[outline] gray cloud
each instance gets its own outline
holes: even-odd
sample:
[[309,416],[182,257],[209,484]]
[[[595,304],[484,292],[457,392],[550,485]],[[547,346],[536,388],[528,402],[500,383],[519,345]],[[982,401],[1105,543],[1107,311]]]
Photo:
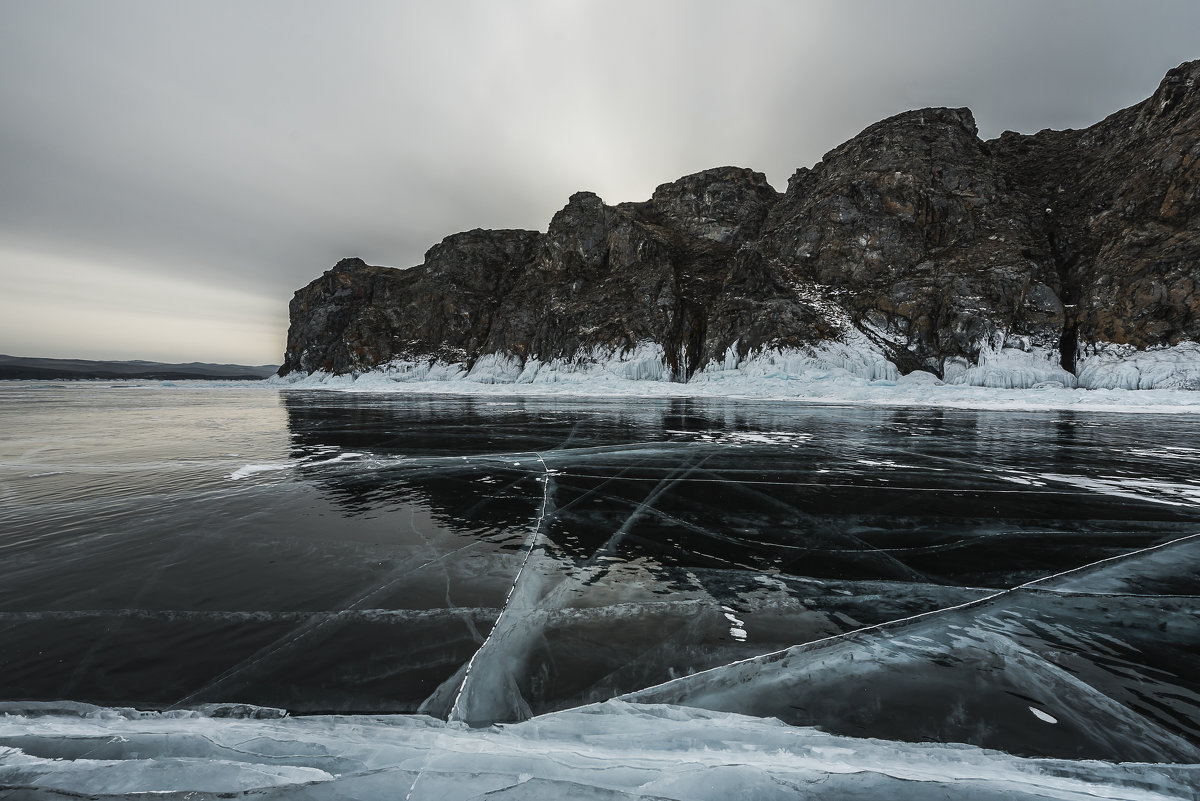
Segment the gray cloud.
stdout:
[[[1002,131],[1085,126],[1150,94],[1166,69],[1196,56],[1200,8],[1191,2],[1126,3],[1087,1],[976,3],[890,2],[459,2],[429,3],[171,2],[0,2],[0,279],[23,275],[21,330],[0,304],[0,351],[45,342],[39,355],[84,355],[84,346],[131,352],[138,343],[99,342],[94,331],[77,330],[55,301],[65,279],[34,265],[66,262],[112,286],[150,276],[163,293],[236,291],[255,308],[277,303],[270,327],[245,325],[244,347],[209,352],[203,340],[179,357],[262,361],[279,358],[289,294],[345,254],[406,267],[445,234],[474,227],[542,227],[573,190],[592,189],[611,202],[645,199],[657,184],[708,167],[731,163],[763,170],[775,186],[875,120],[913,107],[970,105],[986,138]],[[130,292],[144,314],[179,307],[179,299]],[[87,317],[130,314],[107,298]],[[30,307],[44,306],[44,330],[29,331]]]

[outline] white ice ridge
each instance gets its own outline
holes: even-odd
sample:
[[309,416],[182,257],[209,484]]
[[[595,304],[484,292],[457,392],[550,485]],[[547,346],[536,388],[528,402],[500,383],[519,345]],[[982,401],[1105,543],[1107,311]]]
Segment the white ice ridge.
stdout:
[[484,356],[468,371],[465,366],[432,361],[392,363],[360,375],[294,374],[262,383],[275,388],[480,395],[676,397],[714,397],[835,403],[1022,410],[1057,409],[1159,413],[1200,413],[1200,379],[1200,345],[1191,342],[1155,351],[1136,351],[1113,347],[1091,347],[1081,358],[1078,378],[1058,366],[1058,351],[1017,340],[984,343],[977,363],[949,359],[944,366],[945,381],[919,370],[902,376],[870,340],[849,338],[810,348],[764,349],[739,357],[736,344],[721,358],[704,365],[687,383],[675,382],[660,345],[645,342],[630,350],[609,352],[589,351],[547,363],[498,355]]
[[409,786],[413,801],[485,799],[677,799],[681,801],[883,798],[905,801],[940,798],[1160,801],[1195,798],[1200,766],[1022,758],[968,746],[861,739],[783,725],[778,720],[680,707],[610,702],[544,715],[520,724],[475,729],[422,716],[329,716],[266,718],[211,718],[189,713],[154,714],[77,705],[49,715],[45,710],[12,711],[0,718],[0,790],[14,789],[19,797],[93,796],[143,798],[152,793],[244,794],[326,801],[339,799],[396,798]]

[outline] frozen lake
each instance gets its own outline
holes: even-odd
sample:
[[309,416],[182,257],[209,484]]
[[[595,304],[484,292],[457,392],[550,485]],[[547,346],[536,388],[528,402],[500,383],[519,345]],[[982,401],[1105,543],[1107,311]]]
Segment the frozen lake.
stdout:
[[[284,391],[257,385],[3,382],[0,386],[0,700],[11,714],[0,726],[0,786],[112,790],[103,777],[70,774],[85,761],[110,760],[119,768],[180,755],[147,743],[84,758],[63,743],[147,736],[142,723],[221,742],[220,725],[249,727],[235,736],[326,745],[341,735],[313,736],[313,725],[380,725],[409,750],[389,765],[414,786],[436,753],[491,748],[528,760],[551,747],[534,737],[577,739],[598,718],[619,714],[630,732],[675,732],[681,752],[741,737],[756,748],[797,749],[779,737],[838,737],[836,752],[876,738],[921,751],[894,759],[909,768],[939,742],[1062,761],[1045,773],[1148,798],[1188,797],[1200,756],[1200,537],[1200,437],[1192,416],[1095,412],[878,408],[710,398],[561,398]],[[169,711],[236,702],[330,717],[224,722],[181,712],[148,718],[63,703]],[[344,771],[298,758],[269,777],[229,779],[231,788],[323,786],[335,797]],[[616,794],[578,797],[702,797],[698,791],[592,781],[583,765],[568,780]],[[558,778],[512,762],[513,785],[555,796]],[[1084,759],[1160,764],[1150,781],[1141,770],[1086,765]],[[433,726],[441,738],[481,738],[469,745],[413,746]],[[212,771],[187,788],[229,792]],[[949,761],[966,766],[989,752],[967,749]],[[224,764],[229,756],[202,750],[187,757]],[[379,713],[419,713],[429,718],[378,719]],[[620,697],[585,713],[563,711]],[[474,728],[534,718],[522,727]],[[422,797],[462,797],[430,787]]]

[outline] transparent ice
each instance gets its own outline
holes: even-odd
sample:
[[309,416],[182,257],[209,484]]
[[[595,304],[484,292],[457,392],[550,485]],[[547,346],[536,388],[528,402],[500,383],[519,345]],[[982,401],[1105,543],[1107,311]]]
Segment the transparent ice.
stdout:
[[1196,799],[1200,778],[1200,437],[1186,415],[856,407],[690,398],[600,399],[309,392],[185,384],[4,387],[2,472],[0,618],[0,798],[138,797],[393,798],[817,798]]

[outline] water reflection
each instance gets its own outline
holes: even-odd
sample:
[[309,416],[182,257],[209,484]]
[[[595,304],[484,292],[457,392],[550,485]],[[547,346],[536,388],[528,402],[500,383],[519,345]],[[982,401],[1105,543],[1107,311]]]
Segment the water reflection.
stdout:
[[[1007,421],[973,412],[831,408],[671,399],[627,406],[537,399],[497,403],[473,398],[290,395],[284,397],[294,458],[314,464],[307,476],[352,514],[420,499],[444,525],[486,533],[526,524],[541,501],[543,473],[553,471],[555,513],[545,531],[547,550],[579,564],[594,559],[618,529],[624,531],[611,556],[616,563],[639,560],[674,583],[676,569],[751,569],[838,580],[880,580],[1002,587],[1118,549],[1140,547],[1195,517],[1192,509],[1088,495],[1036,478],[1035,471],[1066,464],[1103,474],[1128,458],[1111,431],[1079,441],[1075,421],[1064,415],[1026,415]],[[359,454],[345,464],[330,464],[330,454]]]

